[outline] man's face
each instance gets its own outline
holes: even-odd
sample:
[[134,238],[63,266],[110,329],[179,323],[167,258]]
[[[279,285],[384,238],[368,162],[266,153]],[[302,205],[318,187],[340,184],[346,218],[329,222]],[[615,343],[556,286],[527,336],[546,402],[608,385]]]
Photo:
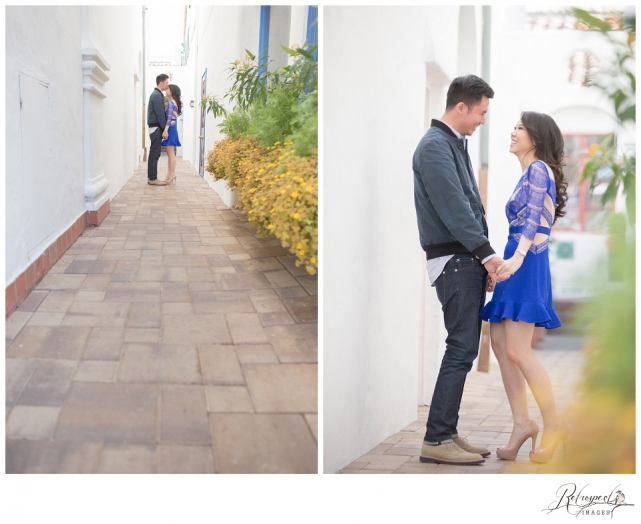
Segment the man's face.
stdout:
[[169,82],[168,78],[158,85],[158,89],[164,92],[166,92],[168,88]]
[[465,107],[462,118],[462,126],[465,135],[470,136],[474,133],[478,126],[485,123],[485,116],[488,110],[489,104],[489,98],[483,94],[482,100],[477,104],[471,107]]

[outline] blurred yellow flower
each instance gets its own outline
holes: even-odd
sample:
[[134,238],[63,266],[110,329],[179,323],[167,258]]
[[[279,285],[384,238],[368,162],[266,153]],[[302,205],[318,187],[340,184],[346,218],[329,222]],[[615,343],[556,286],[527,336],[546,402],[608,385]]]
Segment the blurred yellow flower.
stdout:
[[592,158],[599,148],[598,144],[594,143],[593,142],[590,146],[588,154],[588,158]]

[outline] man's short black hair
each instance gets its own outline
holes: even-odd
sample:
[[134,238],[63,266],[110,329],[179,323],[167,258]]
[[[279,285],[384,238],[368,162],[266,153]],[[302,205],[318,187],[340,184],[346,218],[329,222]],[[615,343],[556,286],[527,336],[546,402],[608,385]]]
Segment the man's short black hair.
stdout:
[[446,110],[450,110],[460,102],[462,102],[469,108],[473,107],[481,102],[483,95],[493,99],[494,91],[484,80],[477,76],[473,75],[466,75],[454,79],[450,85],[447,93],[446,106]]
[[156,85],[158,85],[162,82],[169,78],[169,76],[165,74],[161,74],[156,77]]

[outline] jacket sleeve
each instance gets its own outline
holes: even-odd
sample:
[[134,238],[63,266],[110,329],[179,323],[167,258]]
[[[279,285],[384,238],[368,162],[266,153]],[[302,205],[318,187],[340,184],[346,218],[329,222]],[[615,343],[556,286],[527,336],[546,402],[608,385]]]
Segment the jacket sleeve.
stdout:
[[[423,184],[432,204],[441,220],[448,229],[455,239],[481,260],[495,253],[491,247],[489,241],[475,216],[469,200],[462,188],[451,148],[437,141],[431,141],[424,144],[418,155],[418,169]],[[481,205],[479,201],[477,210],[481,213]]]
[[153,97],[153,104],[154,110],[157,116],[158,122],[161,129],[164,130],[166,126],[166,120],[164,102],[162,95],[159,93],[155,93],[156,96]]
[[529,167],[527,173],[528,189],[527,208],[524,227],[522,233],[528,240],[534,240],[540,221],[549,181],[549,176],[546,167],[540,162],[532,162]]

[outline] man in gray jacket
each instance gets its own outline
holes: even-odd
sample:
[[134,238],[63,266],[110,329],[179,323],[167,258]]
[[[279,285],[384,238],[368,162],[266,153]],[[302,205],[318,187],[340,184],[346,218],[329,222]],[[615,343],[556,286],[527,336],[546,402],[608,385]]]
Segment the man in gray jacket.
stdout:
[[488,289],[488,272],[496,279],[494,274],[503,259],[496,255],[489,242],[485,213],[467,150],[467,136],[471,136],[478,126],[485,123],[485,115],[494,92],[486,82],[473,74],[453,79],[448,91],[445,112],[440,120],[433,119],[429,130],[419,143],[413,158],[415,204],[421,245],[426,253],[428,276],[442,306],[447,333],[446,348],[433,394],[420,461],[425,462],[460,465],[481,464],[490,453],[486,448],[471,445],[457,434],[458,414],[466,377],[478,352],[481,329],[481,320],[478,315],[484,305],[486,289],[493,290],[493,282]]
[[166,125],[166,121],[164,99],[164,91],[168,90],[169,77],[165,74],[159,74],[156,79],[156,87],[150,96],[148,106],[147,122],[149,130],[150,141],[151,141],[148,160],[148,184],[153,185],[166,185],[166,183],[157,179],[157,166],[161,153],[161,144]]

